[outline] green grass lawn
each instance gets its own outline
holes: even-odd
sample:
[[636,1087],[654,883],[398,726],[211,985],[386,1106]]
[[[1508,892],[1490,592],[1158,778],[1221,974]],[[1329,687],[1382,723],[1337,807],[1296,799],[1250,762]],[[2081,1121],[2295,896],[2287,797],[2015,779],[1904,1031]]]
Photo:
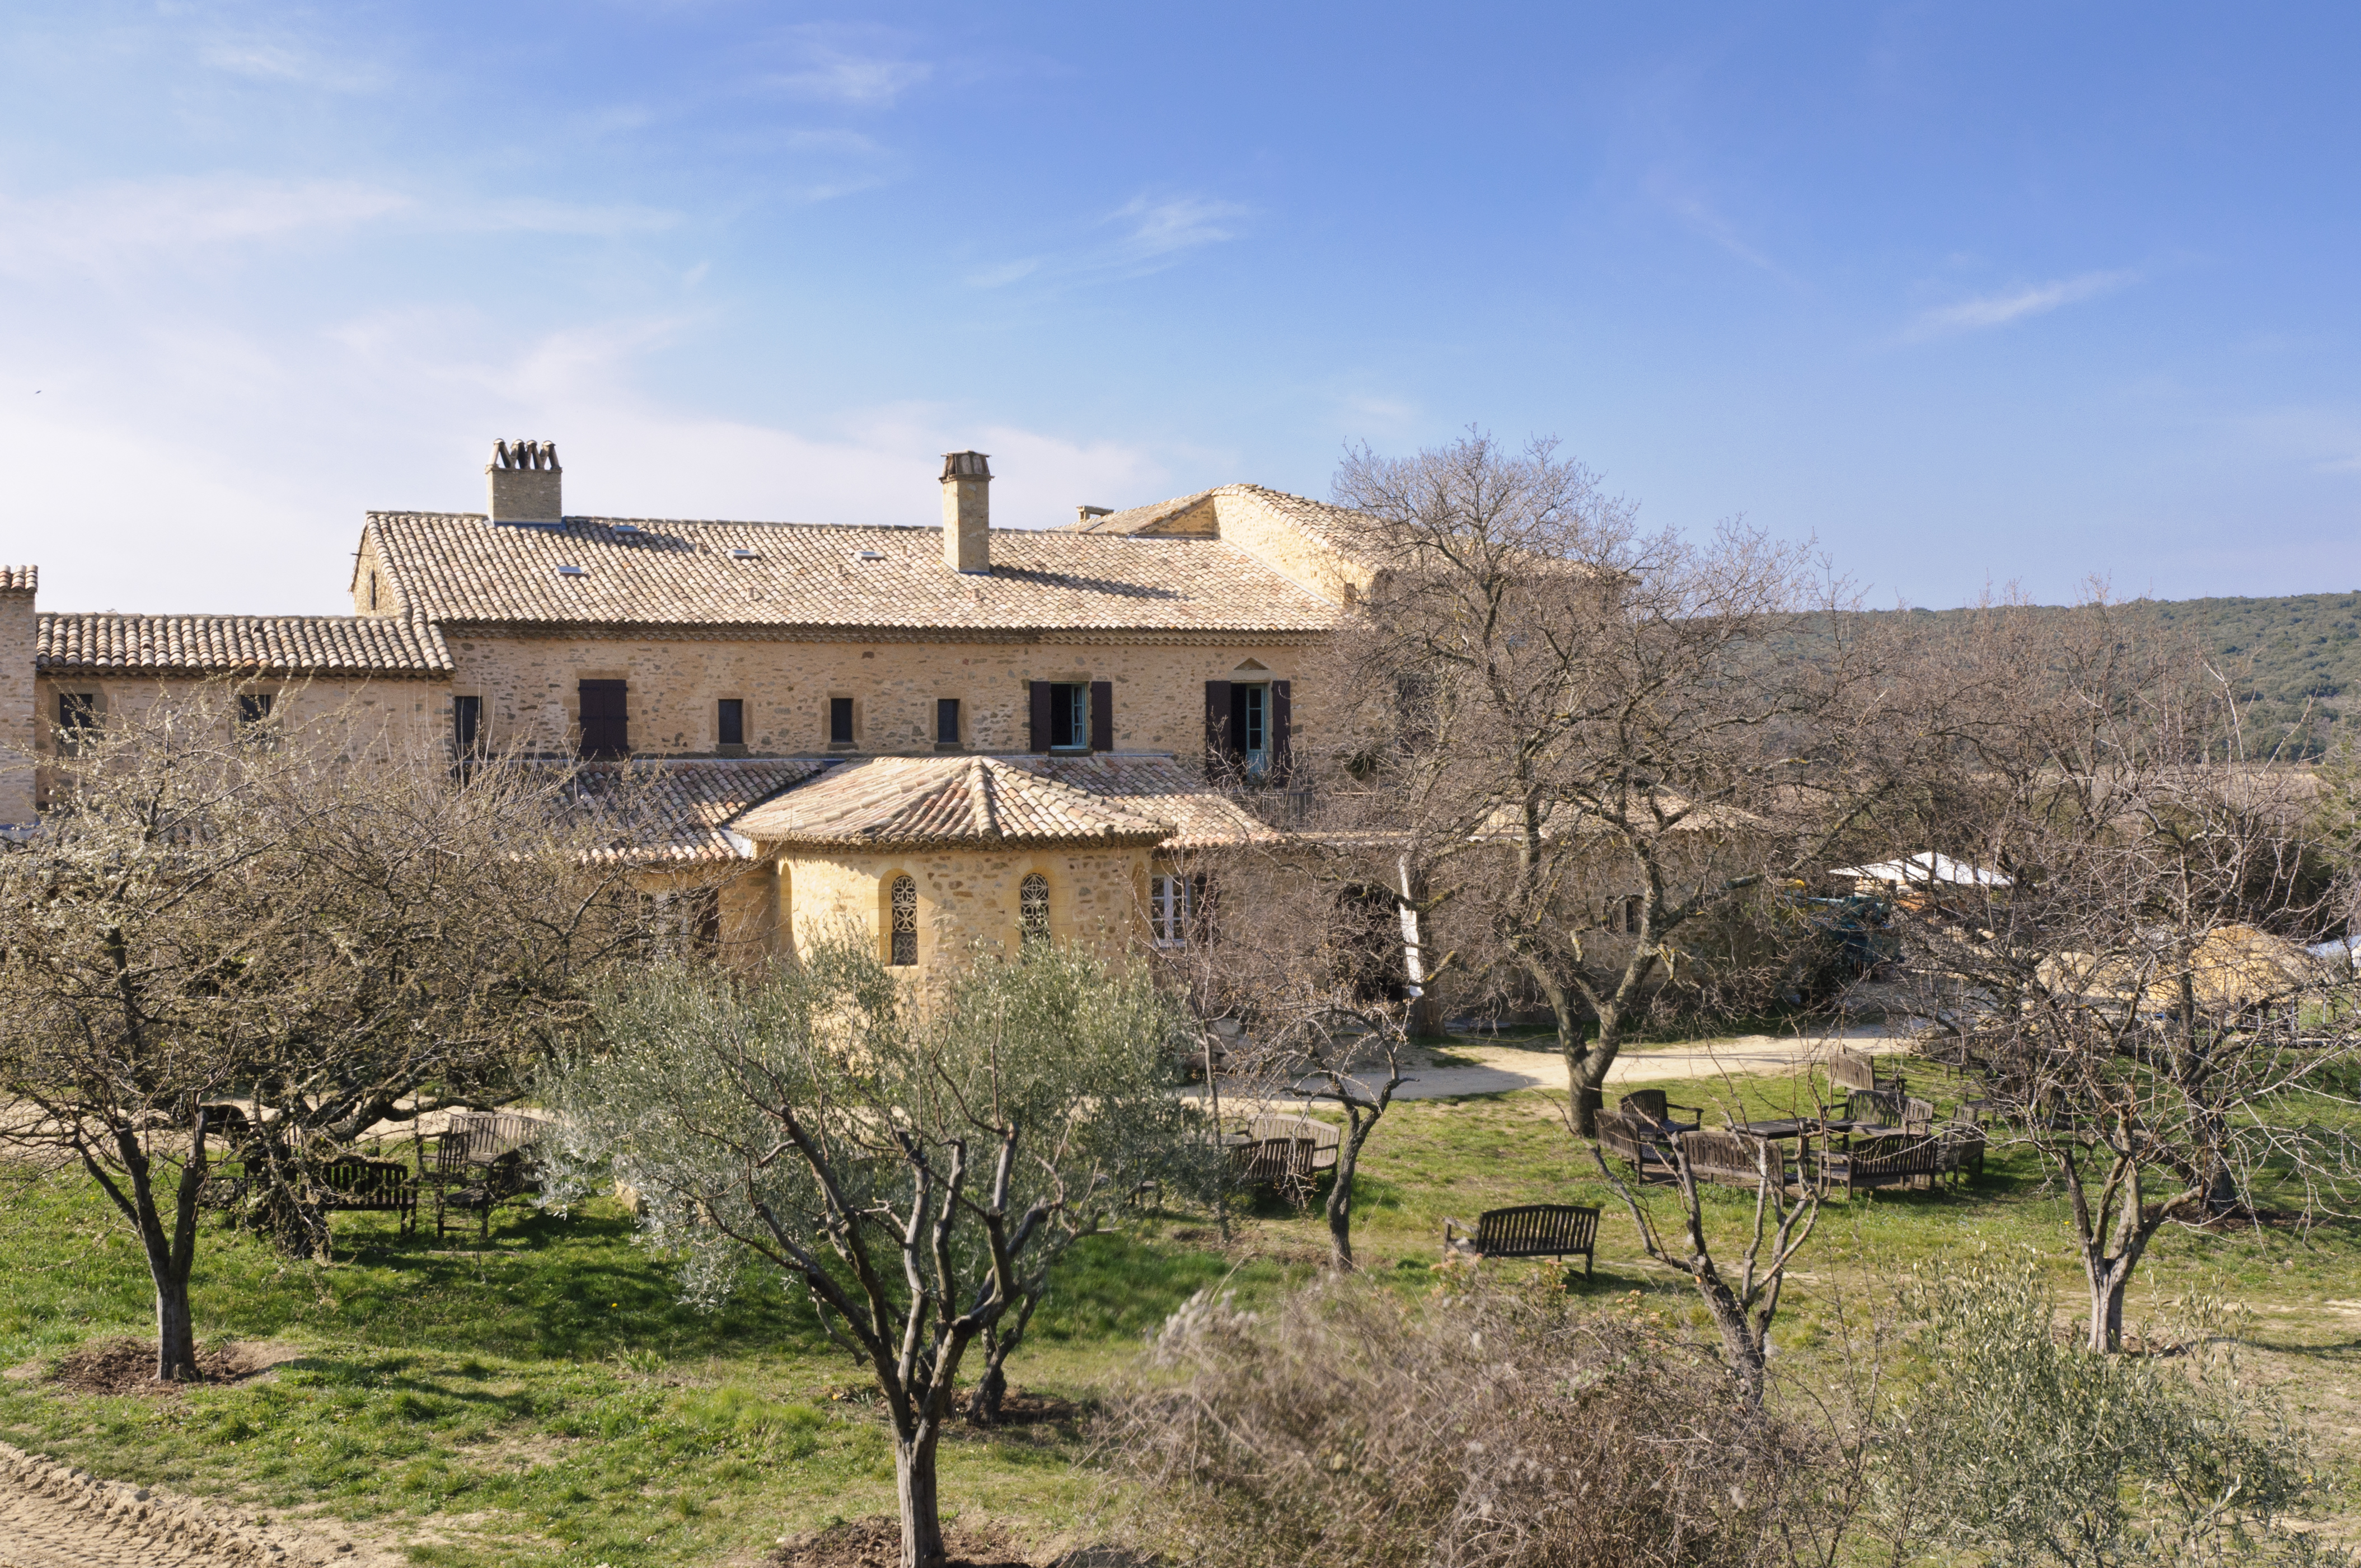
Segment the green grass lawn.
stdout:
[[[70,1395],[37,1376],[59,1354],[89,1341],[147,1333],[151,1305],[138,1254],[83,1179],[70,1173],[14,1187],[0,1208],[0,1437],[93,1471],[286,1510],[318,1509],[406,1538],[421,1562],[454,1564],[641,1564],[751,1562],[781,1534],[893,1508],[891,1450],[858,1370],[821,1338],[807,1307],[757,1277],[719,1314],[677,1305],[668,1263],[638,1246],[620,1209],[598,1203],[567,1218],[506,1210],[484,1246],[471,1229],[401,1241],[380,1215],[339,1216],[339,1261],[328,1266],[284,1263],[252,1241],[209,1228],[195,1291],[202,1336],[280,1345],[292,1358],[266,1378],[172,1397]],[[1592,1295],[1630,1293],[1683,1322],[1701,1317],[1684,1282],[1640,1260],[1632,1231],[1543,1094],[1398,1105],[1370,1146],[1355,1237],[1360,1258],[1404,1291],[1427,1289],[1444,1219],[1532,1201],[1608,1201]],[[1307,1274],[1325,1253],[1322,1221],[1270,1201],[1235,1215],[1226,1249],[1205,1217],[1165,1215],[1083,1245],[1011,1374],[1018,1386],[1083,1400],[1191,1290],[1224,1281],[1249,1299]],[[2345,1226],[2311,1232],[2169,1233],[2136,1290],[2135,1316],[2160,1317],[2180,1294],[2229,1294],[2250,1305],[2252,1364],[2284,1387],[2347,1462],[2361,1419],[2361,1238]],[[1901,1270],[1976,1244],[2029,1250],[2048,1266],[2070,1310],[2078,1283],[2060,1203],[2026,1157],[1996,1148],[1982,1184],[1967,1195],[1890,1195],[1829,1205],[1782,1320],[1790,1365],[1808,1369],[1834,1317],[1883,1306]],[[1084,1519],[1097,1488],[1072,1423],[1052,1423],[953,1442],[942,1462],[945,1501],[1042,1541]],[[1773,1114],[1811,1096],[1798,1082],[1762,1078],[1723,1086],[1669,1084],[1674,1099]],[[1718,1191],[1709,1216],[1725,1237],[1743,1226],[1748,1199]]]

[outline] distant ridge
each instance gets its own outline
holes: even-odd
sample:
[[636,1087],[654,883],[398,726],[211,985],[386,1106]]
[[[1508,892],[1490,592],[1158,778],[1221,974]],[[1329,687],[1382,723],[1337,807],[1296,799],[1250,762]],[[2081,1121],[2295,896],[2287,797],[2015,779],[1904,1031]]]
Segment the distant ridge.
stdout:
[[[2152,613],[2166,626],[2190,635],[2253,700],[2248,735],[2263,751],[2285,740],[2285,758],[2318,758],[2340,740],[2361,742],[2361,592],[2278,597],[2129,601],[2121,607],[2125,611]],[[1913,611],[1956,619],[1971,610]],[[2041,614],[2070,614],[2067,607],[2042,607]]]

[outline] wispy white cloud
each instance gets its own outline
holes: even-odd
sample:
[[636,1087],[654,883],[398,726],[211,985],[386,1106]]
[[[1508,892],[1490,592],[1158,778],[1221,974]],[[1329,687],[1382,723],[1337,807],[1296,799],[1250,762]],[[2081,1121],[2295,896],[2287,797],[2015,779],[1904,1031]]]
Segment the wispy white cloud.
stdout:
[[198,253],[351,231],[368,225],[398,221],[435,231],[521,232],[606,236],[665,229],[677,222],[677,214],[638,205],[571,203],[537,197],[428,199],[385,185],[357,180],[289,180],[225,173],[142,181],[115,181],[37,196],[0,195],[0,273],[25,278],[72,273],[112,274],[142,265],[184,264]]
[[2128,270],[2091,271],[2074,277],[2029,285],[2004,292],[1976,297],[1922,312],[1902,334],[1905,342],[1916,342],[1995,328],[2109,293],[2138,280],[2138,274]]
[[1238,203],[1195,195],[1159,197],[1141,195],[1087,225],[1105,236],[1072,248],[1011,259],[970,272],[966,280],[973,287],[992,289],[1027,280],[1076,281],[1106,277],[1144,275],[1171,265],[1186,253],[1237,237],[1236,221],[1247,215],[1249,209]]
[[1740,226],[1664,168],[1651,170],[1642,184],[1647,197],[1688,230],[1739,260],[1787,282],[1795,281],[1792,275],[1746,236]]
[[200,66],[252,81],[290,84],[338,93],[366,93],[379,90],[388,83],[387,73],[372,64],[360,64],[279,38],[251,37],[218,38],[199,46],[196,58]]
[[795,64],[764,79],[764,85],[795,96],[864,108],[890,108],[902,95],[928,81],[933,75],[933,65],[893,46],[894,39],[883,29],[825,24],[790,28],[784,37]]

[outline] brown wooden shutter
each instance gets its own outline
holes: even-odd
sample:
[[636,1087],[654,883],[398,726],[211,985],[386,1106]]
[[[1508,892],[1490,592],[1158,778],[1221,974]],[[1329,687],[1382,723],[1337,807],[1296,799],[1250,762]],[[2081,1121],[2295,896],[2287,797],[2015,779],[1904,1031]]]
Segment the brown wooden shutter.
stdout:
[[1089,684],[1089,730],[1091,750],[1094,751],[1110,751],[1114,749],[1113,686],[1110,681],[1095,681]]
[[1225,681],[1207,681],[1205,685],[1205,771],[1209,776],[1221,773],[1229,767],[1234,753],[1231,738],[1232,683]]
[[1051,750],[1051,718],[1052,695],[1051,683],[1037,681],[1029,683],[1029,710],[1030,730],[1028,750],[1037,752],[1046,752]]
[[627,682],[620,680],[583,680],[578,683],[580,726],[580,755],[588,759],[618,758],[629,756]]
[[1269,759],[1269,778],[1274,784],[1286,782],[1291,767],[1290,743],[1291,736],[1291,685],[1288,680],[1273,680],[1268,685],[1268,741]]

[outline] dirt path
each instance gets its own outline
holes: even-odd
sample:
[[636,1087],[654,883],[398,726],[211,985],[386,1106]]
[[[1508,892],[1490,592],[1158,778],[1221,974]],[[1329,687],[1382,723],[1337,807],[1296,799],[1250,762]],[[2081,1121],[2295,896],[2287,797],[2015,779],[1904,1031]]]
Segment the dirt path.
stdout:
[[[1813,1038],[1753,1035],[1625,1050],[1609,1070],[1608,1085],[1794,1073],[1827,1058],[1839,1049],[1866,1054],[1892,1054],[1910,1049],[1899,1032],[1872,1025]],[[1414,1069],[1394,1097],[1399,1100],[1455,1098],[1541,1089],[1563,1095],[1569,1091],[1569,1078],[1564,1059],[1552,1049],[1478,1045],[1463,1038],[1453,1041],[1448,1054],[1474,1065],[1422,1066]],[[1224,1102],[1245,1105],[1244,1090],[1224,1080]],[[1323,1086],[1307,1081],[1285,1098],[1319,1091]],[[1188,1091],[1201,1097],[1202,1088]]]
[[314,1532],[267,1525],[218,1506],[93,1478],[0,1443],[0,1568],[258,1568],[338,1563],[368,1568],[391,1568],[406,1560],[391,1552],[353,1541],[338,1532]]

